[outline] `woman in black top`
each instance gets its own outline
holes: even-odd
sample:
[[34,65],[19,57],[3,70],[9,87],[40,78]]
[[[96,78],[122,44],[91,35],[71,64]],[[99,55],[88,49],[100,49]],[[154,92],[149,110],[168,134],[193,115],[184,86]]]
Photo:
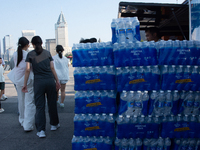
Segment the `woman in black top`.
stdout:
[[42,39],[38,36],[34,36],[36,37],[33,37],[31,42],[35,50],[32,51],[28,53],[26,60],[26,70],[25,74],[24,85],[22,89],[23,92],[27,92],[27,82],[30,72],[31,65],[32,67],[34,75],[34,96],[36,108],[35,122],[37,131],[37,135],[40,137],[46,137],[45,132],[46,121],[45,108],[45,95],[47,96],[48,110],[50,119],[51,129],[51,130],[55,130],[60,127],[57,110],[57,91],[60,87],[60,84],[57,75],[55,71],[52,57],[50,53],[42,48]]

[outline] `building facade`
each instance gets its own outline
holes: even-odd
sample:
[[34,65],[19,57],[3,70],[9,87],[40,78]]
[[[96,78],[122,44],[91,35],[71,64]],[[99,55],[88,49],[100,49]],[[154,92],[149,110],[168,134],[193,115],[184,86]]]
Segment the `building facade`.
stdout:
[[48,50],[51,54],[52,56],[56,55],[56,39],[46,39],[46,44],[45,42],[46,50]]
[[61,13],[59,16],[57,23],[55,25],[55,31],[56,45],[62,45],[64,49],[65,49],[64,54],[69,53],[71,53],[71,49],[68,44],[68,26],[64,16],[62,12]]
[[29,50],[33,50],[34,49],[31,43],[32,38],[36,35],[36,34],[35,30],[22,30],[22,36],[27,38],[29,40],[30,44]]
[[13,43],[12,39],[12,35],[6,35],[3,39],[3,53],[1,53],[1,57],[6,61],[4,62],[8,62],[12,56],[14,52]]

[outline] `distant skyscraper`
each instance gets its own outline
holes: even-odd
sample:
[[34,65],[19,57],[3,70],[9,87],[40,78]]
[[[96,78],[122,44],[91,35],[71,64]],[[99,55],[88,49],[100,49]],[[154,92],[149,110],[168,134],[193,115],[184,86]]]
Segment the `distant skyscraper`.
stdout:
[[13,56],[12,55],[14,52],[13,46],[12,37],[11,35],[6,35],[3,39],[3,54],[1,54],[1,58],[2,56],[5,61],[9,61],[9,58]]
[[46,39],[46,44],[45,42],[46,47],[46,51],[47,49],[51,54],[52,56],[56,55],[56,39]]
[[31,40],[36,34],[35,30],[22,30],[22,36],[27,38],[29,40],[30,44],[29,50],[33,50],[34,49],[32,45],[31,44]]
[[64,54],[67,53],[68,53],[72,50],[71,49],[68,44],[68,26],[64,16],[62,12],[61,13],[59,16],[57,23],[55,25],[55,32],[56,44],[58,45],[62,45],[65,50]]

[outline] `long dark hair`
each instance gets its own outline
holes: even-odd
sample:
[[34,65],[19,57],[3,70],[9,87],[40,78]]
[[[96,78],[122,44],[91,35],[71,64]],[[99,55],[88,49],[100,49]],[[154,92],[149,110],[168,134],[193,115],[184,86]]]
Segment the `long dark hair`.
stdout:
[[64,50],[63,46],[61,45],[57,45],[56,47],[56,51],[59,55],[60,58],[62,58],[62,53]]
[[35,50],[38,55],[42,53],[43,50],[42,45],[42,38],[41,40],[40,36],[34,36],[31,41],[32,44],[35,45]]
[[23,37],[21,37],[18,42],[18,46],[17,51],[18,55],[17,62],[17,67],[23,58],[23,54],[22,49],[29,44],[29,42],[27,38]]

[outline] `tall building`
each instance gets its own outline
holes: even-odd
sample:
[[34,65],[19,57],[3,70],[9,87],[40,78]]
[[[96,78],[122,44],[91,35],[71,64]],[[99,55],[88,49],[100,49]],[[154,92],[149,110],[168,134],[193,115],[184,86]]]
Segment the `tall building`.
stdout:
[[36,34],[35,30],[22,30],[22,36],[27,38],[29,40],[30,44],[29,50],[33,50],[34,49],[31,43],[31,40]]
[[51,54],[52,56],[56,55],[56,39],[46,39],[46,44],[45,42],[46,50],[48,50]]
[[12,37],[11,35],[6,35],[3,39],[3,54],[1,54],[1,58],[2,56],[5,61],[9,61],[9,59],[12,55],[14,52],[13,46]]
[[62,45],[64,49],[65,49],[64,54],[72,52],[71,51],[71,49],[68,44],[68,26],[64,16],[62,12],[61,13],[59,16],[57,23],[55,25],[55,31],[56,45]]

